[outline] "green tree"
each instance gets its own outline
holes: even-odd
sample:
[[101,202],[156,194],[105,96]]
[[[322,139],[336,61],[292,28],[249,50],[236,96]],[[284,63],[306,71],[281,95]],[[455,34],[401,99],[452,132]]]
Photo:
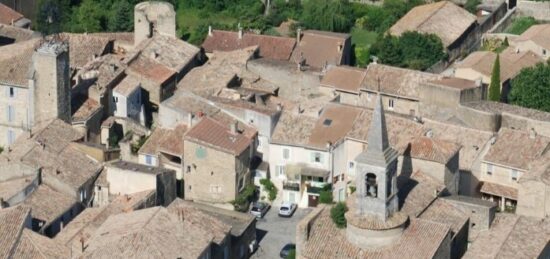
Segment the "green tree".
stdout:
[[99,2],[92,0],[83,0],[81,5],[77,7],[73,13],[73,19],[72,17],[74,23],[71,31],[76,32],[98,32],[104,30],[105,18],[105,14]]
[[265,178],[260,180],[260,184],[263,185],[264,189],[268,192],[268,199],[271,201],[275,200],[278,191],[275,185],[268,179]]
[[339,228],[345,228],[347,224],[347,221],[345,217],[345,213],[349,210],[344,202],[339,202],[334,206],[332,207],[330,212],[331,218],[335,225]]
[[109,20],[108,27],[109,31],[119,32],[124,31],[131,31],[133,28],[133,8],[127,0],[118,0],[113,3],[111,14]]
[[513,104],[529,108],[536,109],[547,112],[550,112],[550,64],[538,64],[537,66],[524,69],[511,81],[512,88],[509,95],[509,102]]
[[40,32],[44,35],[48,35],[61,32],[63,28],[64,21],[70,17],[70,9],[69,2],[65,0],[40,0],[38,3],[38,9],[36,19],[34,22],[35,29]]
[[501,93],[500,88],[501,84],[500,79],[500,59],[498,53],[494,63],[491,78],[491,82],[489,88],[489,100],[494,101],[500,101],[501,99]]
[[481,1],[479,0],[467,0],[464,6],[464,10],[465,9],[471,13],[474,14],[478,13],[477,12],[477,8],[481,3]]
[[309,0],[303,4],[303,11],[302,20],[306,27],[313,29],[338,32],[348,32],[354,23],[353,12],[350,3],[346,0]]

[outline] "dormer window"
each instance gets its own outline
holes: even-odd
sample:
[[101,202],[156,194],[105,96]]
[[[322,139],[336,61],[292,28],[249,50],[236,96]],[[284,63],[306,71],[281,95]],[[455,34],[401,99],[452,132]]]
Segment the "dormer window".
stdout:
[[379,195],[377,195],[378,188],[377,184],[376,175],[372,173],[367,173],[365,180],[366,194],[367,197],[371,197],[375,198]]

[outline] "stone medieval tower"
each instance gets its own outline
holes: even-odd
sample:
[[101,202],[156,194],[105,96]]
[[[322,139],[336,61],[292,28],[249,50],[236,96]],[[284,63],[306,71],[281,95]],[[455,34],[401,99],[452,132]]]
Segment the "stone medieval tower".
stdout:
[[136,5],[134,11],[134,29],[135,45],[138,45],[142,41],[146,39],[151,38],[155,35],[162,35],[176,37],[176,14],[173,7],[170,3],[151,1],[149,2],[143,2]]
[[35,115],[30,117],[32,121],[31,126],[57,118],[69,123],[71,122],[71,103],[70,78],[69,47],[67,42],[52,39],[44,42],[36,50],[32,58],[32,66],[29,81],[29,87],[31,90],[31,96],[35,100],[29,104],[32,106],[29,111]]
[[397,172],[398,152],[389,145],[384,112],[380,95],[378,95],[368,135],[368,148],[356,157],[356,191],[348,200],[349,210],[346,214],[347,224],[346,234],[349,242],[363,249],[376,249],[394,244],[401,236],[408,221],[408,216],[399,211],[397,180]]

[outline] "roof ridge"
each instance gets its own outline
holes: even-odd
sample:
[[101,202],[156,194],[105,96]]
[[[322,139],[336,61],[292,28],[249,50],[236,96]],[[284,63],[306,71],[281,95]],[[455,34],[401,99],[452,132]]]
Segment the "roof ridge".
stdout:
[[[38,245],[34,242],[33,238],[31,238],[30,234],[24,236],[31,242],[33,246],[44,258],[48,258],[42,251]],[[25,235],[25,230],[24,228],[22,232],[22,237],[24,233]]]
[[[507,231],[506,237],[500,245],[499,248],[500,248],[504,245],[509,238],[510,238],[511,234],[513,231],[515,227],[518,223],[520,219],[521,216],[518,216],[514,214],[514,215],[516,218],[513,225],[508,232]],[[500,249],[499,250],[497,254],[496,253],[497,258],[501,251],[501,249]]]
[[[419,24],[418,24],[417,28],[419,28],[437,13],[445,6],[450,2],[446,1],[436,2],[432,4],[435,5],[440,5],[439,7],[432,12],[431,13],[430,15]],[[422,6],[418,6],[416,7],[420,7]]]

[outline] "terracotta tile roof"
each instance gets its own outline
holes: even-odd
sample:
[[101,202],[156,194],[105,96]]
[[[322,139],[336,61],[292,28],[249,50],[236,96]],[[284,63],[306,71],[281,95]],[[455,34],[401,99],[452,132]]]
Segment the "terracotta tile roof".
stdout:
[[96,101],[90,98],[89,98],[79,105],[78,101],[75,102],[75,98],[71,104],[72,105],[78,106],[77,107],[73,107],[72,122],[81,122],[86,121],[93,115],[102,110],[103,106],[101,105]]
[[72,248],[73,253],[80,254],[81,252],[81,246],[80,239],[82,238],[87,242],[96,231],[110,216],[131,211],[136,210],[144,206],[146,201],[155,195],[155,190],[150,190],[117,197],[107,205],[102,207],[87,208],[83,211],[64,227],[62,231],[55,236],[55,241],[61,244]]
[[126,68],[126,64],[124,64],[119,56],[112,54],[107,54],[97,58],[89,62],[81,69],[77,73],[74,78],[80,77],[81,79],[88,80],[95,80],[93,87],[97,88],[100,93],[105,93],[109,89],[111,89],[115,86],[111,85],[111,84],[123,76],[124,70]]
[[1,47],[0,48],[0,68],[0,83],[10,85],[20,86],[26,88],[28,85],[28,73],[31,67],[34,50],[39,45],[39,39],[32,39],[17,44],[13,44]]
[[231,226],[231,234],[236,237],[240,237],[251,225],[255,225],[256,218],[250,214],[237,212],[232,210],[221,209],[217,207],[195,202],[187,201],[177,198],[167,207],[170,211],[172,207],[187,206],[192,207],[200,210],[204,213],[216,218],[221,221],[227,225]]
[[40,220],[45,222],[45,226],[51,223],[56,219],[74,207],[77,203],[75,197],[70,196],[66,194],[59,192],[46,185],[42,184],[28,197],[25,200],[22,204],[31,207],[32,211],[32,217]]
[[[406,254],[408,258],[432,258],[443,241],[449,233],[449,227],[443,224],[424,220],[412,219],[399,240],[395,244],[385,248],[369,250],[362,250],[356,247],[347,241],[345,229],[338,229],[331,220],[329,207],[320,207],[321,211],[318,217],[311,222],[311,228],[309,232],[309,237],[301,251],[304,258],[399,258]],[[306,223],[303,220],[300,224]]]
[[271,138],[271,143],[280,144],[295,145],[297,146],[304,145],[304,146],[309,144],[309,139],[314,128],[316,123],[316,119],[315,118],[303,115],[297,115],[285,110],[284,109],[275,128]]
[[59,36],[68,40],[69,44],[69,51],[71,67],[74,68],[78,68],[82,67],[94,59],[94,56],[98,57],[107,54],[108,47],[110,40],[104,37],[98,37],[88,34],[63,33]]
[[410,156],[414,158],[436,162],[440,163],[445,164],[453,157],[458,153],[461,147],[459,144],[443,140],[426,137],[418,137],[413,140],[410,144]]
[[23,206],[18,206],[9,208],[0,209],[0,258],[10,258],[17,244],[18,238],[21,236],[27,220],[30,216],[30,208]]
[[300,40],[296,45],[291,57],[291,62],[300,62],[302,55],[306,64],[316,69],[320,69],[327,65],[342,65],[344,53],[351,50],[345,48],[346,46],[346,41],[349,41],[351,37],[349,34],[336,33],[311,30],[303,31],[303,34]]
[[[32,183],[37,177],[36,175],[32,176],[25,176],[0,182],[0,198],[1,198],[5,201],[7,201],[19,193],[25,191],[27,187],[31,185]],[[0,163],[0,166],[6,166],[2,163]]]
[[244,132],[230,133],[229,125],[225,125],[208,117],[205,117],[187,132],[185,139],[186,140],[211,147],[234,155],[239,155],[249,147],[253,142],[255,132],[250,136],[250,132]]
[[443,78],[443,76],[419,71],[395,67],[379,64],[371,64],[367,67],[365,80],[362,83],[362,88],[373,92],[377,92],[380,85],[380,91],[385,94],[400,96],[416,99],[419,99],[419,90],[423,83]]
[[188,129],[187,125],[180,124],[173,129],[169,129],[157,127],[150,136],[147,141],[142,147],[139,151],[139,153],[148,154],[153,154],[155,155],[159,152],[164,152],[168,153],[172,155],[183,156],[184,148],[184,136]]
[[523,175],[519,180],[520,184],[527,181],[537,181],[535,182],[541,181],[546,184],[550,186],[550,152],[546,152],[543,156],[530,163],[528,173]]
[[139,77],[143,77],[151,80],[157,83],[161,84],[165,82],[169,79],[176,74],[176,71],[162,64],[157,61],[144,56],[140,56],[130,62],[128,66],[128,70],[130,70],[134,76]]
[[326,73],[321,81],[321,85],[343,91],[355,93],[359,93],[362,83],[366,75],[366,71],[363,69],[353,67],[345,66],[332,66]]
[[462,103],[462,105],[476,109],[489,112],[500,114],[506,113],[511,114],[542,121],[550,121],[550,113],[518,106],[504,103],[487,101],[483,100],[484,101],[478,101]]
[[179,72],[185,67],[195,62],[194,60],[201,50],[195,46],[184,41],[173,37],[161,35],[157,35],[152,38],[142,41],[139,45],[135,47],[135,51],[139,51],[140,56],[148,57],[156,56],[156,61],[161,64],[177,72]]
[[18,43],[35,38],[40,38],[41,34],[37,32],[31,30],[3,24],[2,25],[0,21],[0,36],[8,38],[15,40],[14,44],[15,43]]
[[177,258],[188,259],[200,257],[210,246],[213,238],[213,234],[183,219],[179,218],[177,214],[170,213],[166,208],[160,207],[156,207],[110,216],[95,232],[95,233],[87,243],[87,247],[82,257],[85,258],[132,258],[136,257],[153,258]]
[[410,177],[404,176],[398,176],[398,187],[399,191],[398,194],[401,210],[403,212],[412,217],[418,217],[432,202],[439,197],[435,196],[445,189],[445,185],[439,182],[433,178],[419,171],[415,171]]
[[215,51],[231,51],[252,46],[259,46],[259,56],[265,58],[284,60],[288,60],[294,48],[296,41],[294,38],[281,37],[266,35],[262,35],[251,33],[243,33],[242,39],[238,38],[239,33],[230,31],[213,30],[212,35],[208,35],[202,45],[207,53],[212,53]]
[[478,237],[469,247],[463,258],[482,258],[486,259],[493,258],[541,258],[550,238],[550,224],[547,220],[543,220],[506,213],[497,213],[490,230],[481,232]]
[[18,242],[17,248],[13,251],[13,258],[41,258],[45,259],[66,258],[71,258],[71,251],[66,247],[60,244],[49,238],[36,233],[29,229],[24,229],[22,234]]
[[[520,51],[518,54],[512,46],[500,53],[500,62],[501,70],[500,81],[503,82],[516,76],[524,68],[531,67],[544,61],[538,56],[530,51]],[[477,51],[472,53],[456,66],[457,69],[471,69],[479,73],[488,77],[491,77],[494,64],[497,54],[489,51]]]
[[468,221],[470,217],[470,212],[464,208],[454,205],[450,202],[443,199],[436,199],[425,211],[420,214],[419,218],[436,222],[443,224],[449,225],[453,234],[455,236]]
[[0,4],[0,23],[11,25],[18,20],[24,18],[24,16],[7,6],[1,3]]
[[430,81],[428,83],[457,89],[462,90],[475,88],[482,87],[477,85],[475,81],[460,78],[450,77],[443,77],[442,79]]
[[467,30],[470,26],[476,22],[476,16],[470,13],[464,9],[449,1],[442,1],[418,6],[412,9],[389,29],[390,34],[398,36],[407,31],[416,31],[422,33],[432,33],[437,35],[441,40],[444,46],[448,47],[460,38]]
[[273,107],[270,103],[265,103],[264,104],[262,96],[258,96],[254,98],[262,99],[261,101],[257,102],[253,102],[241,99],[242,98],[236,99],[232,99],[220,97],[209,97],[208,100],[214,101],[217,105],[224,108],[244,110],[248,110],[252,111],[269,116],[273,116],[278,113],[277,107]]
[[483,182],[481,186],[480,192],[483,193],[499,196],[504,197],[515,200],[519,199],[518,198],[518,190],[515,188],[502,185],[495,183],[487,182]]
[[350,106],[332,103],[325,106],[320,116],[316,122],[310,133],[308,145],[314,147],[323,149],[327,149],[327,143],[335,144],[346,136],[347,133],[351,131],[356,119],[362,111],[362,109]]
[[128,74],[113,90],[113,91],[127,97],[135,91],[140,87],[140,83],[138,79],[133,76],[129,75]]
[[36,129],[31,139],[26,136],[19,137],[12,146],[11,152],[5,152],[1,155],[8,157],[13,161],[21,161],[22,163],[30,166],[42,168],[43,177],[51,177],[60,181],[77,190],[85,183],[98,175],[102,167],[99,163],[70,145],[71,142],[82,140],[84,136],[70,125],[60,120],[55,119],[51,122],[41,129]]
[[535,25],[531,26],[528,30],[521,34],[515,41],[532,41],[536,44],[548,50],[550,50],[550,25],[548,24],[538,24],[540,25]]
[[533,138],[531,137],[529,132],[527,132],[505,128],[501,128],[499,132],[495,143],[491,147],[485,156],[483,161],[527,171],[529,167],[529,163],[543,155],[549,148],[550,142],[550,138],[538,135]]
[[167,207],[168,211],[183,218],[187,221],[194,225],[199,227],[204,230],[213,235],[213,242],[219,245],[222,245],[224,240],[231,231],[231,226],[226,224],[222,221],[215,217],[193,206],[193,202],[184,201],[179,198],[175,200]]

